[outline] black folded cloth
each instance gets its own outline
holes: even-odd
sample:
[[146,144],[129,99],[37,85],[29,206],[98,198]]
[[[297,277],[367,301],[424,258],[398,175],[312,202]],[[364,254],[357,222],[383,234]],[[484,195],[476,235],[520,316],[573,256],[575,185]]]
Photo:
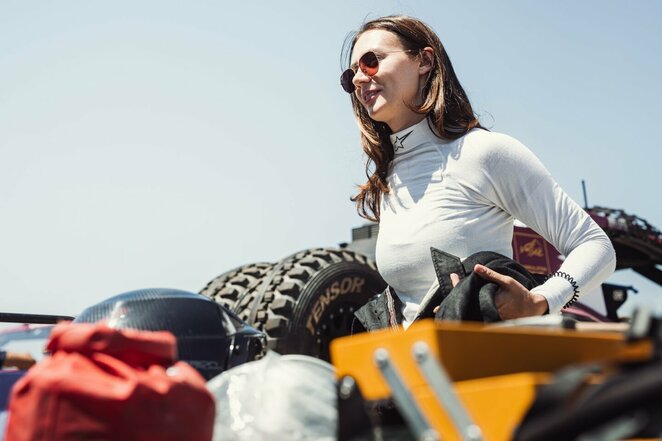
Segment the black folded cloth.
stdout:
[[[419,313],[414,320],[433,318],[440,320],[459,320],[485,322],[501,321],[494,301],[494,297],[499,288],[498,284],[485,279],[472,272],[476,264],[481,264],[503,275],[512,277],[529,290],[538,285],[540,280],[520,264],[510,258],[494,252],[485,251],[477,252],[462,261],[456,256],[431,247],[432,261],[440,287],[420,305]],[[356,319],[353,328],[353,333],[378,330],[402,323],[403,318],[401,313],[403,305],[398,296],[393,294],[388,286],[385,291],[375,296],[355,312]],[[456,273],[460,279],[459,284],[453,288],[450,273]],[[433,310],[439,306],[436,314]]]
[[[530,290],[538,285],[538,280],[527,269],[517,262],[498,253],[484,251],[473,254],[463,261],[457,257],[431,247],[432,259],[440,287],[426,304],[422,306],[418,318],[434,317],[440,320],[460,320],[484,322],[496,322],[501,320],[494,301],[494,297],[500,287],[497,283],[487,280],[473,272],[475,265],[480,264],[485,266],[504,276],[509,276]],[[461,281],[456,286],[452,288],[450,273],[457,273]],[[439,310],[434,314],[433,309],[439,304]]]

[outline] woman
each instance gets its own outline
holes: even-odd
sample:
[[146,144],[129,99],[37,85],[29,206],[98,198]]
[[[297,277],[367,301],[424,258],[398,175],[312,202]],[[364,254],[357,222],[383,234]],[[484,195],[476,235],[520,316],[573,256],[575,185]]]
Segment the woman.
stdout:
[[475,265],[474,272],[500,286],[494,301],[500,317],[507,319],[557,312],[580,293],[596,289],[615,269],[615,253],[607,236],[583,210],[563,192],[537,158],[523,145],[509,136],[488,131],[482,128],[456,75],[441,42],[432,30],[419,20],[404,16],[390,16],[369,21],[355,34],[348,47],[349,67],[341,77],[341,85],[350,94],[354,112],[360,128],[363,149],[368,157],[366,168],[368,179],[354,198],[360,216],[380,223],[375,259],[380,273],[401,301],[404,326],[410,324],[436,279],[430,256],[430,246],[464,259],[478,251],[493,251],[512,258],[513,219],[518,219],[540,234],[566,256],[561,269],[541,285],[529,290],[515,280],[480,265]]

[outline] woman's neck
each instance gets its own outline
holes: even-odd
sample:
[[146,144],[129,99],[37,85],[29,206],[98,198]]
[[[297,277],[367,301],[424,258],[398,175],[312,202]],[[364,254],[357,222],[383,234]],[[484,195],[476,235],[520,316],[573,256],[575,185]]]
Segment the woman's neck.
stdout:
[[445,142],[435,134],[434,130],[427,119],[424,119],[415,124],[407,127],[390,135],[390,140],[393,147],[394,156],[405,154],[409,154],[418,148],[418,146],[431,142]]
[[391,122],[387,124],[391,130],[393,134],[407,128],[415,125],[422,121],[426,118],[426,115],[411,112],[413,113],[409,115],[405,115],[397,121]]

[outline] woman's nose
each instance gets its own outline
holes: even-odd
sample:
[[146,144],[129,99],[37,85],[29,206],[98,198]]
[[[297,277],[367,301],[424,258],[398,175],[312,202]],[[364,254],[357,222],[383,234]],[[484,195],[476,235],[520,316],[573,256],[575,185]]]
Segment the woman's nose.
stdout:
[[352,81],[356,88],[358,89],[361,85],[366,83],[370,81],[372,77],[370,77],[364,73],[361,69],[357,69]]

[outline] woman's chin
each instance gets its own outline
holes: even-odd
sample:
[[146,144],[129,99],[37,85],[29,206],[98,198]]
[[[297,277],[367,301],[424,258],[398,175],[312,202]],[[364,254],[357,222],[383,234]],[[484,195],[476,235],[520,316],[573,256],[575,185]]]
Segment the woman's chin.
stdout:
[[376,121],[381,122],[387,122],[384,114],[384,106],[380,105],[381,104],[377,102],[365,108],[370,118]]

